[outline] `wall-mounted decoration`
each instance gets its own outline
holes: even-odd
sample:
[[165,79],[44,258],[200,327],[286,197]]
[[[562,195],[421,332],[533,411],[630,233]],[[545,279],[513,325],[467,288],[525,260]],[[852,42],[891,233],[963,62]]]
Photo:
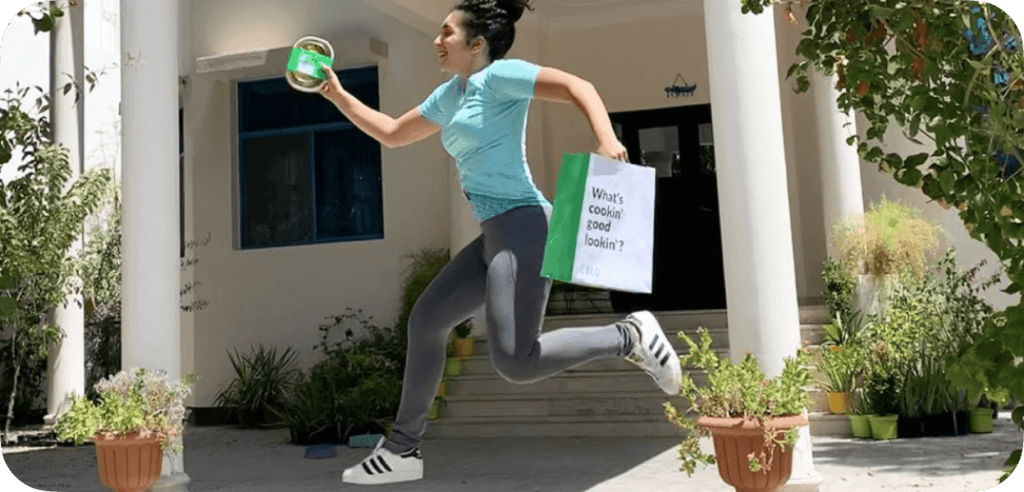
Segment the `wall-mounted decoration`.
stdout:
[[[678,74],[672,85],[665,88],[666,97],[679,97],[680,95],[688,97],[692,97],[698,85],[688,85],[684,78],[679,74]],[[681,80],[683,85],[676,84]]]

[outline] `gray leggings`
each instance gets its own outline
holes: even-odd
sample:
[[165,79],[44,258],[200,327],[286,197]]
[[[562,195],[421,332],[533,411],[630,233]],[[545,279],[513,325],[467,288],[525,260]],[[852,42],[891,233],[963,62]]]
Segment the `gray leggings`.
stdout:
[[489,331],[488,341],[492,368],[504,379],[517,384],[533,383],[595,359],[624,356],[626,338],[616,324],[590,328],[564,328],[541,335],[541,327],[552,281],[539,276],[547,237],[548,219],[541,206],[522,206],[482,222],[482,235],[460,251],[427,287],[413,308],[408,325],[408,351],[400,406],[391,437],[383,446],[390,451],[400,454],[419,446],[426,426],[426,415],[443,376],[448,336],[454,327],[485,307]]

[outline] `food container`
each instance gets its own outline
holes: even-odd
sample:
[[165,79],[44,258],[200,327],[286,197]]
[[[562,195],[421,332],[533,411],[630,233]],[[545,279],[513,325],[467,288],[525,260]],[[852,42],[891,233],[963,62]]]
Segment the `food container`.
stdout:
[[326,80],[321,70],[320,61],[325,62],[329,66],[333,66],[334,58],[334,51],[331,45],[326,40],[313,36],[307,36],[300,39],[294,44],[285,73],[285,77],[290,86],[299,91],[310,93],[319,92]]

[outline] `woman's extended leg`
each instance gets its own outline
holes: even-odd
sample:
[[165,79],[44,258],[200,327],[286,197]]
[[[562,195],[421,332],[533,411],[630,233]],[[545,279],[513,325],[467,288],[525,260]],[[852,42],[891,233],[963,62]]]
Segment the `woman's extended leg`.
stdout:
[[483,260],[483,240],[481,236],[469,244],[440,272],[419,297],[411,313],[408,325],[408,346],[401,401],[390,439],[382,440],[372,454],[360,463],[344,472],[343,481],[350,483],[370,484],[391,483],[422,478],[422,462],[418,449],[426,424],[426,416],[442,378],[446,354],[446,344],[449,334],[456,325],[470,317],[483,306],[486,274],[486,265]]

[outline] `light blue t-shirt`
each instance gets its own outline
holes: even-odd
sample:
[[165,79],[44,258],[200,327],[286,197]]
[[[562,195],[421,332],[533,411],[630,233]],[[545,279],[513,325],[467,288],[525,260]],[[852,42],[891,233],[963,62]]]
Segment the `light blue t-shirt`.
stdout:
[[552,207],[533,182],[526,157],[525,146],[527,114],[540,67],[524,60],[502,60],[493,62],[464,81],[457,76],[442,84],[418,107],[422,116],[442,126],[442,139],[444,147],[456,160],[463,190],[467,195],[478,219],[483,221],[523,204]]

